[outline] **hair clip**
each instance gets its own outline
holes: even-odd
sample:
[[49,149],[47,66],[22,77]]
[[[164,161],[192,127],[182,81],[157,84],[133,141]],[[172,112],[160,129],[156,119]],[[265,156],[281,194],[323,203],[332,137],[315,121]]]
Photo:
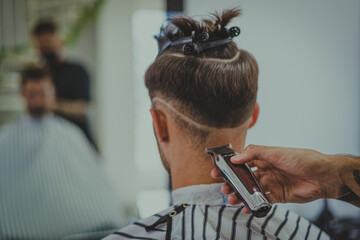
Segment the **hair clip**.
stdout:
[[159,48],[158,56],[167,49],[167,48],[180,45],[183,45],[182,52],[186,55],[195,54],[199,54],[201,51],[226,44],[231,42],[233,37],[238,36],[241,32],[239,27],[236,26],[229,29],[225,28],[226,35],[225,38],[213,41],[209,41],[209,33],[205,31],[198,35],[195,31],[192,31],[191,36],[185,37],[175,40],[176,36],[178,36],[178,29],[174,28],[170,29],[162,27],[159,35],[155,36],[158,42]]
[[192,42],[184,45],[182,49],[182,52],[187,55],[194,54],[192,53],[199,52],[198,44],[204,42],[206,42],[209,38],[209,34],[206,32],[202,32],[202,33],[197,35],[195,31],[192,31]]
[[195,42],[203,42],[208,40],[209,38],[209,33],[204,31],[205,32],[203,32],[200,34],[196,34],[196,32],[194,31],[192,31],[192,41]]
[[241,31],[239,27],[235,26],[236,27],[231,27],[230,29],[226,29],[228,32],[229,36],[233,38],[234,37],[239,36]]
[[202,39],[201,37],[199,42],[199,38],[194,37],[195,34],[193,30],[192,35],[192,43],[185,44],[182,49],[182,52],[186,55],[194,54],[198,54],[203,50],[211,48],[229,43],[232,41],[232,38],[238,36],[241,32],[239,27],[235,26],[236,27],[232,27],[229,29],[225,28],[226,34],[226,38],[218,40],[212,41],[206,41],[209,39],[209,35],[206,31],[201,34]]

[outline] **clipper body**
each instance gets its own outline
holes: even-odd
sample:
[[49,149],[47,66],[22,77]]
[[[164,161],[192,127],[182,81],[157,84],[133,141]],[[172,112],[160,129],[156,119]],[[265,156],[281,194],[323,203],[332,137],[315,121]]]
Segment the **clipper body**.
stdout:
[[207,154],[211,155],[214,164],[220,171],[224,179],[233,189],[238,198],[242,199],[244,203],[250,210],[254,216],[258,217],[262,217],[266,216],[271,209],[272,205],[268,200],[257,181],[252,172],[249,168],[247,164],[234,165],[230,160],[231,157],[237,154],[234,150],[231,149],[231,144],[213,148],[206,149]]

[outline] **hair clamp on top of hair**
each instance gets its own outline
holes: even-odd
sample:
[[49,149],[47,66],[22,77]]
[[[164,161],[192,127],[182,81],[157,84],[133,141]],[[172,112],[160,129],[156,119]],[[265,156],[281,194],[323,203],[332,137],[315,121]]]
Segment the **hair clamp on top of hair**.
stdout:
[[198,53],[200,52],[198,47],[197,46],[199,43],[207,41],[209,38],[209,34],[206,32],[205,31],[200,34],[196,34],[195,30],[194,32],[193,30],[192,33],[191,38],[192,42],[184,45],[182,49],[183,53],[184,53],[187,55],[189,55],[195,53],[195,52]]
[[176,39],[179,29],[174,29],[171,31],[166,31],[166,28],[162,27],[159,35],[155,36],[158,42],[159,48],[158,56],[159,55],[164,52],[167,48],[176,46],[183,45],[182,52],[186,55],[194,54],[198,54],[204,50],[212,48],[226,44],[231,42],[233,37],[239,36],[240,32],[240,28],[236,26],[229,29],[226,28],[224,29],[225,33],[223,38],[218,40],[209,41],[209,33],[205,31],[199,34],[194,31],[191,32],[191,36],[187,36],[182,38]]
[[210,35],[206,32],[204,32],[198,36],[197,37],[195,31],[192,31],[192,43],[185,44],[182,49],[182,50],[185,55],[196,54],[194,53],[198,54],[203,50],[226,44],[232,41],[232,38],[240,35],[240,31],[241,32],[239,27],[235,26],[236,27],[232,27],[229,29],[225,28],[226,34],[226,38],[218,40],[212,41],[208,41]]
[[236,27],[231,27],[230,29],[226,29],[229,35],[229,36],[233,38],[234,37],[239,36],[241,31],[239,27],[235,26]]

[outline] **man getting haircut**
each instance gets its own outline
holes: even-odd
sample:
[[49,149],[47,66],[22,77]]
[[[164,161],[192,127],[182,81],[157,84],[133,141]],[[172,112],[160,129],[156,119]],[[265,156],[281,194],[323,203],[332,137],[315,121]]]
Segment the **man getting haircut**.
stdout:
[[124,218],[123,211],[114,191],[98,163],[98,156],[79,128],[70,122],[52,113],[52,106],[55,100],[55,90],[49,72],[43,68],[35,65],[28,65],[21,71],[21,78],[20,91],[25,108],[24,113],[15,120],[0,126],[0,239],[43,240],[76,239],[98,239],[107,235],[112,232],[122,224]]
[[248,52],[238,48],[232,39],[241,33],[238,27],[227,28],[228,23],[242,12],[237,7],[198,21],[184,16],[178,16],[170,19],[170,24],[162,29],[160,34],[156,37],[159,43],[159,54],[145,74],[145,82],[152,102],[151,113],[153,120],[154,131],[163,164],[171,176],[173,205],[167,209],[124,228],[107,237],[106,240],[117,239],[281,239],[330,239],[327,235],[307,220],[276,204],[265,218],[258,218],[242,213],[243,205],[231,206],[226,201],[227,197],[220,193],[221,183],[211,178],[210,173],[214,166],[210,158],[205,152],[205,148],[213,147],[232,143],[233,149],[238,152],[244,148],[247,130],[255,125],[259,112],[259,107],[256,101],[258,85],[258,66],[254,57]]

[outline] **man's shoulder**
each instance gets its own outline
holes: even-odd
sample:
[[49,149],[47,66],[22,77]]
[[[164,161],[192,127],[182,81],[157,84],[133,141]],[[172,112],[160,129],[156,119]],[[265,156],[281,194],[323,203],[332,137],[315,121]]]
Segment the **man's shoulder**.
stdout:
[[51,116],[50,121],[52,124],[57,126],[60,131],[72,134],[73,135],[83,135],[83,134],[79,127],[70,121],[58,115],[54,114],[55,115]]
[[9,131],[11,129],[16,128],[16,125],[19,124],[20,120],[20,118],[19,118],[12,120],[4,123],[4,124],[0,126],[0,133],[2,132]]
[[245,236],[252,239],[262,239],[266,237],[269,239],[320,239],[325,240],[330,238],[326,234],[310,222],[294,213],[276,204],[266,217],[262,218],[257,218],[252,215],[242,213],[242,206],[217,205],[201,205],[193,204],[184,209],[181,213],[171,216],[171,225],[169,225],[166,216],[170,214],[174,209],[176,212],[176,206],[167,209],[159,213],[129,225],[124,228],[117,231],[105,238],[105,240],[126,239],[130,238],[137,239],[165,239],[169,230],[171,237],[183,236],[187,239],[193,236],[196,239],[205,237],[211,239],[218,236],[222,239],[236,239],[236,236]]
[[83,72],[87,72],[87,71],[83,64],[80,63],[75,61],[69,60],[65,60],[62,64],[65,69],[69,71]]
[[160,239],[164,239],[166,234],[166,228],[167,230],[166,222],[155,226],[153,225],[156,223],[163,217],[173,210],[173,207],[170,207],[162,211],[149,217],[145,218],[128,225],[125,227],[116,231],[110,235],[103,239],[104,240],[127,239],[127,238],[138,239],[149,239],[147,240],[156,239],[154,240]]
[[18,132],[20,121],[21,119],[19,118],[13,121],[8,122],[1,126],[0,127],[0,141],[3,140],[9,140],[9,137],[13,135],[17,130]]
[[251,226],[252,230],[257,232],[266,236],[273,237],[277,239],[318,239],[327,240],[331,238],[326,233],[311,222],[305,218],[300,216],[294,212],[283,207],[282,204],[275,204],[272,209],[266,217],[262,218],[257,218],[252,216],[247,220],[246,226]]

